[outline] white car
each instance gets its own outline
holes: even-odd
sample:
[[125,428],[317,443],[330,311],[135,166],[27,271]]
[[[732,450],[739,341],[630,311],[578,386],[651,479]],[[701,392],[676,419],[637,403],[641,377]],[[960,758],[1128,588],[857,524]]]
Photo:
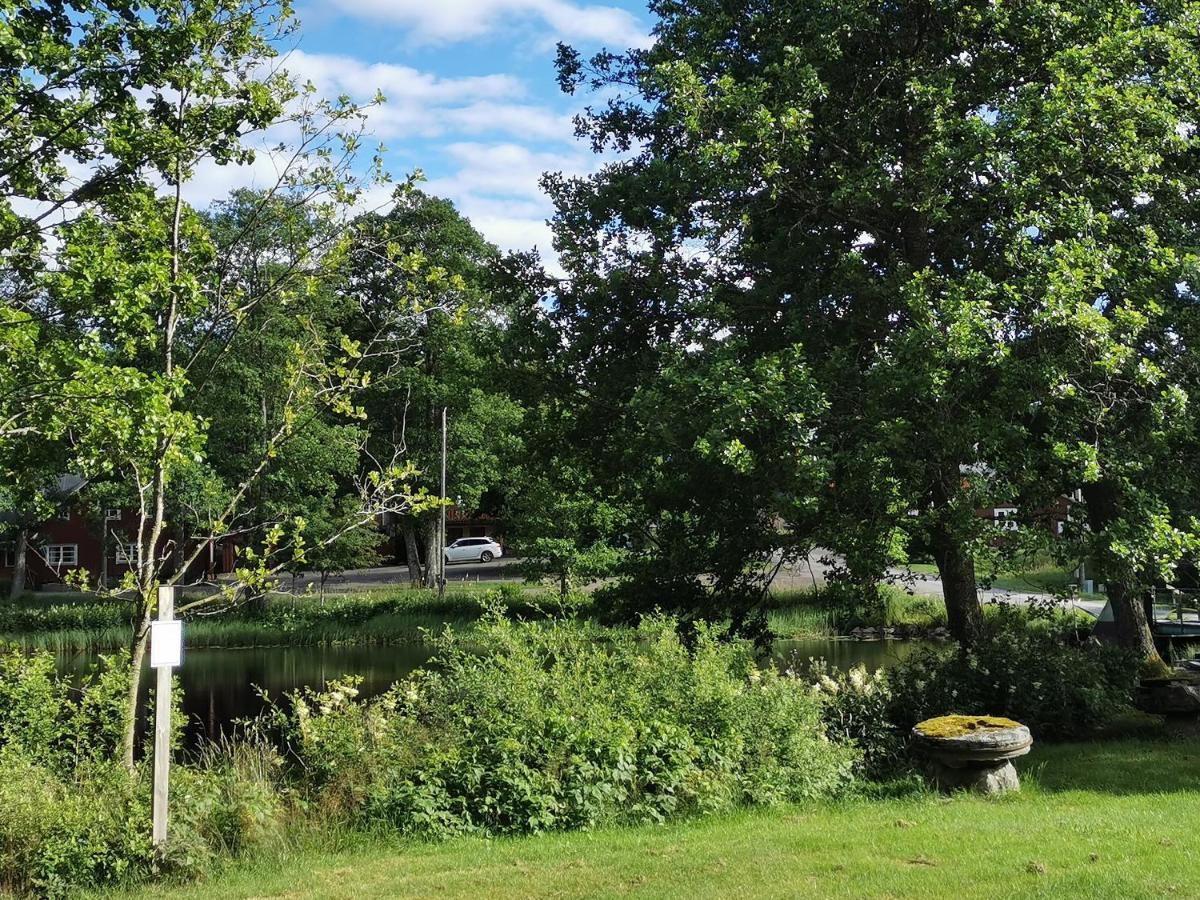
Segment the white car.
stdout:
[[483,537],[459,538],[445,548],[445,558],[447,563],[470,561],[489,562],[503,555],[501,546],[494,539]]

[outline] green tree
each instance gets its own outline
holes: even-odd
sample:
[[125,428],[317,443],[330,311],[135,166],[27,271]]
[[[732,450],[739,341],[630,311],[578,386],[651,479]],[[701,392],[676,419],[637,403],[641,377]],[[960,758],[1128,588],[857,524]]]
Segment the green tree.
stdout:
[[[1187,551],[1186,528],[1163,517],[1166,482],[1143,481],[1151,502],[1118,504],[1130,519],[1105,514],[1095,486],[1107,483],[1106,465],[1144,467],[1155,443],[1150,424],[1179,397],[1180,386],[1157,385],[1128,344],[1107,338],[1154,306],[1167,330],[1191,297],[1174,286],[1190,281],[1190,165],[1197,84],[1193,5],[1116,2],[906,5],[690,2],[651,3],[659,21],[652,49],[584,61],[564,47],[559,76],[567,90],[586,84],[617,95],[579,122],[594,145],[631,151],[590,179],[549,179],[559,207],[555,232],[572,281],[559,315],[586,337],[621,335],[631,370],[604,376],[607,383],[658,377],[652,341],[703,345],[698,329],[722,345],[747,347],[740,368],[767,354],[798,352],[811,377],[810,399],[796,398],[815,434],[813,453],[827,465],[815,513],[790,522],[798,544],[815,536],[844,555],[852,578],[870,582],[903,553],[907,534],[923,533],[934,548],[954,634],[969,643],[979,631],[976,556],[996,535],[974,512],[1025,491],[1040,446],[1063,459],[1100,442],[1085,423],[1114,387],[1096,380],[1097,369],[1120,360],[1124,388],[1141,365],[1143,387],[1124,397],[1148,415],[1116,417],[1125,431],[1102,464],[1038,478],[1042,496],[1083,485],[1096,550],[1166,547],[1159,566]],[[1076,376],[1092,387],[1090,403],[1057,403]],[[1122,629],[1126,642],[1151,652],[1145,627]],[[1138,616],[1119,587],[1112,598],[1121,618]],[[1161,340],[1159,356],[1179,355],[1178,343]],[[789,471],[797,454],[783,452],[773,459]],[[1153,330],[1134,342],[1148,349]]]
[[[136,565],[120,589],[136,603],[124,750],[126,764],[133,764],[134,709],[157,586],[184,582],[193,564],[247,515],[260,481],[271,473],[311,411],[351,424],[364,415],[354,399],[367,381],[364,359],[386,354],[398,342],[408,345],[422,311],[417,301],[377,311],[375,332],[355,336],[311,326],[305,315],[275,376],[280,407],[272,411],[256,454],[244,456],[236,474],[206,457],[205,365],[214,363],[213,345],[238,336],[260,305],[306,298],[345,260],[344,234],[364,183],[351,168],[360,145],[363,112],[345,101],[324,102],[271,66],[279,40],[293,25],[287,3],[246,3],[239,0],[165,0],[138,5],[135,15],[117,17],[109,37],[115,52],[144,59],[135,114],[122,117],[114,159],[137,159],[123,191],[107,193],[59,230],[58,262],[43,280],[55,330],[74,353],[58,407],[69,417],[70,461],[85,477],[126,483],[137,500]],[[183,200],[183,187],[205,159],[222,164],[252,161],[258,136],[271,127],[292,134],[277,183],[257,199],[255,227],[228,230],[196,214]],[[234,582],[181,606],[179,612],[267,588],[304,540],[300,517],[274,523],[242,551]],[[239,260],[253,257],[262,222],[301,205],[313,216],[292,249],[297,257],[263,283],[249,284]],[[407,510],[420,499],[405,484],[412,471],[390,464],[357,471],[358,524],[368,524],[383,510]],[[185,533],[171,515],[191,515]]]
[[[505,282],[495,276],[502,257],[449,202],[414,190],[404,195],[386,216],[370,215],[359,220],[348,267],[351,289],[366,297],[367,322],[375,305],[390,308],[405,296],[424,295],[444,312],[423,317],[418,340],[403,359],[390,358],[373,367],[371,385],[364,398],[369,433],[368,448],[379,458],[403,458],[423,474],[416,484],[431,495],[440,491],[441,415],[447,410],[447,497],[467,510],[476,510],[489,490],[501,486],[518,452],[517,426],[522,412],[509,393],[502,349],[508,318]],[[398,517],[396,526],[405,542],[411,582],[434,586],[437,578],[438,509]],[[438,280],[412,284],[412,272],[436,274]]]
[[380,561],[380,550],[384,537],[374,523],[364,526],[360,520],[360,511],[354,497],[346,497],[326,514],[305,529],[305,538],[313,543],[313,549],[294,554],[289,569],[300,574],[312,571],[319,576],[320,598],[324,601],[328,579],[349,569],[374,566]]

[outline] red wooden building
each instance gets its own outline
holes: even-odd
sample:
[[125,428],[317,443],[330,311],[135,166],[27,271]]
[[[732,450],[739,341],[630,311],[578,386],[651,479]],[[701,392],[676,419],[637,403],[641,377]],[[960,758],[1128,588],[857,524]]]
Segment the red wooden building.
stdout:
[[[86,570],[90,581],[105,579],[112,586],[136,563],[138,515],[130,510],[109,509],[89,515],[68,504],[58,516],[41,524],[30,532],[26,554],[26,588],[36,590],[52,585],[63,585],[72,571]],[[195,581],[209,579],[233,569],[236,549],[231,541],[213,542],[206,547],[191,569],[188,580]],[[14,570],[16,541],[10,539],[0,544],[0,581],[12,581]],[[174,551],[173,538],[165,535],[159,544],[159,552],[165,555]]]

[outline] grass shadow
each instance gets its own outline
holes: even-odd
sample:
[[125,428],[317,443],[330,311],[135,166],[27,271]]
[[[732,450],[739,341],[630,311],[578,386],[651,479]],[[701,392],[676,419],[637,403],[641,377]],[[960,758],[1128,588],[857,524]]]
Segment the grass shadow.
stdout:
[[1076,743],[1036,745],[1030,755],[1016,763],[1022,775],[1044,792],[1080,791],[1118,795],[1135,795],[1180,792],[1200,792],[1200,744],[1193,738],[1164,736]]

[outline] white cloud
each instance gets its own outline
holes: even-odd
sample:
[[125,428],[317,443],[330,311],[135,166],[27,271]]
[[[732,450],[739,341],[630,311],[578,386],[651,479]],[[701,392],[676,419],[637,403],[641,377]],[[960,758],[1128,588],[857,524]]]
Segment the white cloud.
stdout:
[[474,134],[500,132],[528,139],[570,141],[574,139],[574,127],[571,115],[555,113],[545,108],[529,104],[517,104],[481,102],[448,110],[442,116],[443,123],[453,125],[456,129]]
[[553,171],[581,174],[593,171],[602,161],[585,150],[558,153],[534,150],[516,143],[456,142],[443,148],[448,160],[454,163],[452,174],[431,180],[422,187],[430,193],[450,198],[462,213],[490,240],[507,250],[538,249],[552,274],[561,274],[552,250],[551,233],[546,221],[553,215],[553,206],[538,184],[543,173]]
[[646,30],[630,12],[616,7],[575,3],[567,0],[410,0],[333,0],[340,10],[351,15],[397,24],[410,30],[410,36],[417,41],[436,43],[461,42],[508,30],[517,25],[535,22],[553,32],[553,37],[568,40],[605,44],[615,49],[648,45],[649,38]]
[[457,142],[446,145],[443,149],[444,154],[459,165],[457,172],[449,178],[431,181],[428,188],[435,193],[444,191],[462,194],[497,195],[509,198],[530,199],[544,199],[538,182],[543,173],[549,171],[581,172],[595,164],[594,158],[588,153],[559,153],[538,151],[513,143]]
[[450,126],[465,127],[488,122],[491,108],[490,122],[498,128],[514,111],[527,110],[531,117],[539,108],[514,103],[526,94],[522,80],[507,74],[444,78],[406,66],[384,63],[366,63],[348,56],[304,52],[297,49],[287,56],[282,66],[300,82],[311,81],[321,96],[334,97],[344,94],[359,102],[368,102],[380,91],[387,101],[370,112],[370,127],[373,134],[382,139],[409,136],[432,137],[444,133]]

